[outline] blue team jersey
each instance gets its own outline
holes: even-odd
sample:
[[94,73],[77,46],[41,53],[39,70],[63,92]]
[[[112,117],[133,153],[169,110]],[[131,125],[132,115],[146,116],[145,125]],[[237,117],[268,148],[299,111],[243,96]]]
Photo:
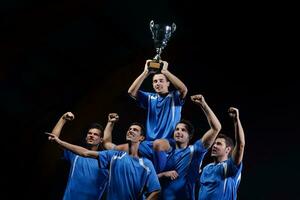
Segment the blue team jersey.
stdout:
[[201,173],[200,183],[199,200],[216,200],[214,199],[223,200],[236,200],[237,196],[237,191],[241,178],[242,163],[238,166],[233,162],[232,158],[219,163],[211,163],[204,167],[202,174]]
[[186,148],[182,149],[175,149],[171,151],[168,156],[168,159],[165,171],[175,170],[179,175],[177,179],[173,180],[169,178],[161,178],[161,185],[162,189],[160,195],[160,199],[165,200],[176,200],[174,199],[183,200],[191,200],[195,199],[195,185],[199,177],[199,170],[201,166],[203,158],[207,151],[207,150],[199,139],[194,145],[191,145]]
[[160,185],[156,173],[152,164],[148,159],[144,158],[136,158],[129,155],[125,152],[112,150],[108,150],[106,151],[100,151],[98,159],[102,168],[109,168],[109,179],[107,191],[107,199],[112,200],[130,199],[135,200],[145,199],[145,196],[150,193],[155,191],[160,190]]
[[91,158],[82,157],[71,152],[72,151],[64,150],[64,158],[70,162],[70,169],[68,181],[65,191],[64,195],[63,200],[90,200],[92,199],[99,200],[102,196],[106,188],[108,180],[108,169],[101,169],[98,163],[98,160]]
[[161,96],[156,93],[143,92],[139,90],[138,92],[137,101],[140,106],[141,107],[147,110],[146,133],[146,140],[153,140],[163,138],[172,138],[174,129],[176,125],[180,120],[182,107],[184,103],[184,99],[180,99],[180,93],[178,90],[172,91],[166,96]]

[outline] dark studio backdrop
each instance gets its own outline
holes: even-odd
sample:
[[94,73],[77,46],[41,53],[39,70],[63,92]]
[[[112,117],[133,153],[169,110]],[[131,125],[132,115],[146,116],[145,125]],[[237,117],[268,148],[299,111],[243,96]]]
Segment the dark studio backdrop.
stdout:
[[[124,142],[125,132],[132,121],[144,122],[146,113],[136,105],[127,95],[127,89],[134,80],[143,70],[145,61],[155,55],[154,45],[149,27],[150,20],[160,23],[176,23],[177,29],[162,54],[162,59],[169,61],[169,70],[183,81],[189,89],[188,95],[203,94],[207,102],[221,121],[224,132],[233,137],[233,126],[227,114],[228,106],[234,106],[240,109],[240,116],[246,135],[246,145],[242,178],[237,199],[294,199],[297,187],[293,182],[300,178],[296,159],[298,155],[297,136],[299,132],[297,116],[299,98],[297,97],[299,81],[295,72],[285,58],[285,50],[280,39],[277,23],[280,17],[266,6],[240,5],[208,5],[201,2],[184,1],[80,1],[30,1],[6,0],[1,2],[1,20],[0,99],[3,156],[1,164],[4,168],[2,182],[2,199],[28,198],[45,199],[60,199],[63,193],[68,174],[68,165],[60,160],[61,150],[49,142],[43,132],[50,131],[63,113],[70,111],[75,114],[75,120],[65,125],[61,137],[67,141],[81,145],[88,123],[97,122],[106,125],[108,112],[118,112],[121,118],[114,130],[114,143]],[[183,118],[190,120],[196,127],[195,139],[199,139],[208,128],[207,122],[202,110],[191,103],[188,96],[182,113]],[[141,86],[146,90],[152,90],[150,78]],[[204,165],[210,160],[206,158]]]

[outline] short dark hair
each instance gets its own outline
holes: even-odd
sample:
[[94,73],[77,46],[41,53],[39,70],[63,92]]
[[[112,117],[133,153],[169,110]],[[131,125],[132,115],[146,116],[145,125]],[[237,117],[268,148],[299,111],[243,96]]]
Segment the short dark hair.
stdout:
[[234,143],[232,139],[226,135],[224,134],[218,134],[218,137],[217,135],[216,139],[219,138],[223,138],[225,141],[226,147],[231,147],[231,151],[229,153],[230,156],[232,152],[234,147]]
[[194,126],[193,125],[190,121],[183,119],[181,119],[176,125],[176,126],[180,123],[181,123],[185,124],[187,131],[189,135],[189,139],[191,140],[194,134],[195,130]]
[[234,146],[233,140],[231,138],[224,134],[218,134],[217,138],[215,139],[219,138],[223,138],[225,140],[226,146],[227,148],[228,146],[233,148]]
[[104,128],[103,127],[101,124],[95,122],[93,123],[92,123],[89,125],[87,130],[93,129],[94,128],[100,130],[101,133],[100,134],[101,137],[103,137]]
[[141,135],[144,136],[145,136],[145,128],[143,124],[138,122],[134,122],[130,124],[130,126],[135,125],[139,126],[141,129]]
[[167,76],[164,74],[160,72],[162,71],[157,71],[159,72],[155,72],[152,77],[152,82],[155,75],[160,75],[161,74],[165,77],[167,82],[169,82],[169,80]]

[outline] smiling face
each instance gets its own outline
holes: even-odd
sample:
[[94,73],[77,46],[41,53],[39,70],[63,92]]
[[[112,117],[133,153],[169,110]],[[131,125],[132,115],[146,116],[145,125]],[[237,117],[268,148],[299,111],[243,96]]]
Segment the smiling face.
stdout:
[[142,128],[138,125],[133,124],[133,125],[130,126],[127,132],[126,136],[126,140],[129,141],[130,141],[135,143],[140,142],[144,140],[144,136],[142,134]]
[[188,130],[186,126],[186,124],[182,123],[178,123],[176,126],[174,133],[174,138],[176,142],[177,143],[181,145],[186,146],[188,145],[190,136],[188,132]]
[[161,74],[155,74],[153,77],[152,84],[154,89],[156,93],[161,94],[169,93],[168,92],[168,90],[170,83],[167,79],[165,75]]

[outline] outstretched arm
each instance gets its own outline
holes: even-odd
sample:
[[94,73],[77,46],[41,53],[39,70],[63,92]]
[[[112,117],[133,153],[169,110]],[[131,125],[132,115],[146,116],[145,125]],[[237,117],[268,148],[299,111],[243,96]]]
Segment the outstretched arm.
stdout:
[[221,129],[221,125],[218,119],[213,112],[206,102],[204,98],[201,94],[197,94],[199,95],[195,95],[191,96],[191,100],[197,105],[201,107],[205,114],[207,118],[210,128],[202,137],[201,140],[205,148],[207,148],[207,149],[211,147]]
[[89,150],[80,146],[74,145],[61,140],[53,133],[46,133],[48,136],[49,134],[48,138],[49,140],[54,141],[60,146],[63,148],[67,149],[79,155],[84,157],[88,157],[97,159],[98,157],[98,152],[96,151]]
[[147,60],[145,64],[144,70],[136,79],[129,88],[128,90],[128,94],[135,99],[137,98],[137,93],[144,80],[146,79],[151,72],[148,70],[148,66],[147,64],[152,60]]
[[173,85],[180,93],[180,96],[182,99],[185,98],[188,91],[187,87],[185,85],[181,80],[171,73],[168,69],[168,63],[165,61],[160,61],[163,62],[163,69],[161,71],[162,75],[163,73]]
[[112,132],[114,127],[115,121],[116,123],[119,119],[119,117],[117,113],[109,113],[108,117],[108,121],[106,126],[104,130],[103,143],[104,148],[107,149],[114,149],[115,145],[115,144],[112,143]]
[[65,112],[67,113],[63,114],[55,126],[52,131],[52,133],[58,137],[60,136],[62,128],[63,128],[64,124],[68,121],[72,121],[74,118],[74,114],[70,112]]
[[239,115],[239,111],[237,108],[231,107],[230,107],[228,111],[230,116],[233,119],[235,131],[235,137],[236,143],[232,153],[232,157],[234,162],[238,165],[240,164],[243,158],[245,144],[245,140],[244,131],[240,121]]

